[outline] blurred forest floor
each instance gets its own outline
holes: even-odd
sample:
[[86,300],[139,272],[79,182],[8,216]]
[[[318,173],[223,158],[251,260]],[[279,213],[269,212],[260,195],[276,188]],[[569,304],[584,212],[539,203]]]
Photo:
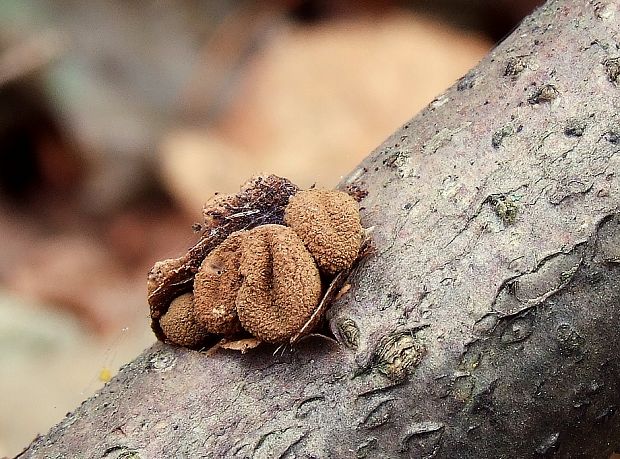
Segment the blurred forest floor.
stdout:
[[200,218],[201,204],[216,192],[234,192],[245,179],[258,172],[282,174],[302,186],[331,187],[393,131],[464,74],[539,1],[442,0],[436,2],[354,1],[294,1],[251,2],[182,0],[130,2],[102,0],[96,2],[11,0],[0,3],[0,313],[0,456],[17,454],[36,434],[45,432],[152,342],[145,293],[146,272],[156,260],[179,255],[196,240],[190,226]]

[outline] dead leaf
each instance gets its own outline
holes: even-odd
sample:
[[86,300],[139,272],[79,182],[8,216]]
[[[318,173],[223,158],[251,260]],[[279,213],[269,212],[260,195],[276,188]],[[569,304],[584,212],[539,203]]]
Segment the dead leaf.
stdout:
[[241,340],[229,341],[223,340],[219,343],[219,347],[223,349],[239,351],[244,355],[248,350],[253,349],[260,345],[263,342],[255,338],[246,338]]

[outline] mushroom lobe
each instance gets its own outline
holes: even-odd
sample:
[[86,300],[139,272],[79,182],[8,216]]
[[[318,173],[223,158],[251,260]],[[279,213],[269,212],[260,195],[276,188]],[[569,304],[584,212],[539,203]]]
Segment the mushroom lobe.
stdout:
[[169,341],[180,346],[195,347],[204,341],[209,335],[208,331],[195,320],[194,309],[194,299],[192,293],[186,293],[175,298],[171,303],[167,311],[161,318],[159,323],[167,341]]
[[242,328],[237,316],[235,300],[242,281],[239,269],[242,242],[248,231],[238,231],[231,234],[204,259],[194,279],[195,314],[198,322],[211,333],[229,335],[239,332]]
[[280,343],[286,341],[301,329],[310,318],[319,303],[321,292],[321,282],[317,266],[301,240],[293,230],[281,225],[270,224],[257,227],[247,232],[242,242],[242,254],[240,262],[240,272],[244,280],[238,292],[236,303],[238,315],[243,328],[259,339],[272,343]]
[[329,274],[334,274],[350,267],[357,257],[361,246],[363,233],[357,202],[350,196],[344,192],[328,190],[308,190],[299,192],[291,197],[285,211],[285,223],[297,233],[316,261],[322,271]]

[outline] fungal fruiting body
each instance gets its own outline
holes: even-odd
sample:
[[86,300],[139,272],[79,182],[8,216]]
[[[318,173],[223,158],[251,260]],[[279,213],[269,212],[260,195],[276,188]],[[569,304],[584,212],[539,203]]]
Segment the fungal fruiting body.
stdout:
[[327,282],[351,267],[359,254],[363,235],[357,202],[344,192],[317,190],[301,191],[288,180],[274,176],[252,178],[237,195],[218,197],[205,206],[203,232],[199,241],[184,257],[158,262],[149,273],[148,288],[153,330],[159,339],[183,346],[198,347],[215,338],[243,337],[249,333],[259,340],[271,343],[282,343],[310,332],[322,316],[326,299],[321,297],[328,289],[321,284],[321,273]]
[[192,293],[186,293],[176,298],[172,301],[168,310],[160,320],[161,327],[167,339],[172,342],[181,346],[194,347],[198,345],[207,338],[209,333],[205,328],[196,321],[194,309],[194,297]]
[[321,270],[330,274],[334,274],[351,266],[357,257],[360,249],[363,234],[357,202],[350,196],[343,192],[328,190],[309,190],[299,192],[291,197],[285,211],[285,221],[300,237],[316,261]]
[[238,319],[235,304],[237,293],[241,285],[241,277],[239,271],[239,266],[241,255],[241,245],[245,235],[246,231],[238,231],[229,236],[204,259],[194,280],[194,307],[197,320],[205,329],[214,334],[230,335],[242,330]]
[[247,231],[239,231],[232,234],[205,258],[194,280],[194,312],[197,322],[210,333],[229,336],[244,330],[263,341],[275,343],[284,341],[301,328],[311,315],[320,300],[321,286],[319,271],[310,254],[294,231],[284,225],[266,224]]
[[300,239],[292,229],[281,225],[263,225],[249,231],[244,239],[240,269],[243,281],[237,297],[237,310],[244,329],[263,341],[275,343],[284,342],[299,330],[310,317],[319,302],[321,294],[321,280],[316,264]]

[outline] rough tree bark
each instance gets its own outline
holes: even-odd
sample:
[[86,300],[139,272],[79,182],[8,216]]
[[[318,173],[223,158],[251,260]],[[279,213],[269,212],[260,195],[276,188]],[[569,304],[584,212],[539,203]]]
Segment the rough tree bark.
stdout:
[[122,369],[116,378],[44,436],[34,441],[21,457],[75,458],[238,457],[266,458],[525,457],[604,457],[620,449],[620,338],[620,216],[619,212],[620,130],[620,7],[618,1],[554,0],[538,10],[474,69],[380,146],[341,185],[369,192],[361,204],[363,224],[374,227],[375,251],[352,273],[350,290],[331,309],[328,322],[336,341],[315,336],[272,356],[274,348],[262,347],[245,355],[223,350],[212,356],[158,343]]

